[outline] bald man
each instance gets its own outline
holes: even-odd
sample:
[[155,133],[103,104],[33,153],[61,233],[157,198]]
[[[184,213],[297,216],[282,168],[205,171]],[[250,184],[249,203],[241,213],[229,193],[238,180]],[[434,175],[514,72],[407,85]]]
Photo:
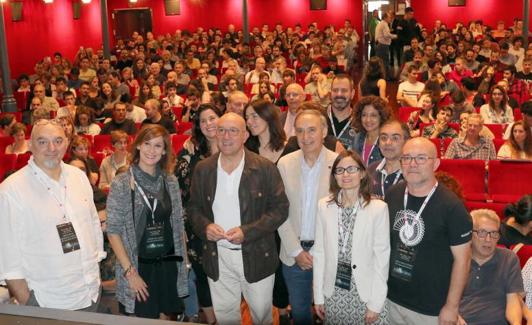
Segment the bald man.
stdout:
[[393,186],[387,193],[385,199],[389,208],[391,231],[391,249],[390,270],[388,282],[389,318],[391,324],[456,324],[460,299],[468,278],[471,255],[472,220],[460,199],[443,184],[438,184],[434,174],[440,163],[437,157],[437,149],[431,141],[425,138],[419,137],[408,140],[403,147],[400,159],[401,167],[405,181]]
[[226,112],[230,112],[234,113],[243,117],[244,107],[248,104],[249,100],[248,98],[243,92],[239,91],[231,91],[228,96],[228,100],[226,106]]
[[45,88],[43,85],[39,84],[34,87],[34,91],[33,92],[35,97],[37,97],[42,100],[41,101],[41,106],[47,110],[48,112],[52,111],[56,111],[58,110],[60,106],[58,102],[55,98],[47,96],[46,96],[45,92]]
[[281,113],[280,117],[283,128],[288,138],[295,135],[295,131],[294,124],[297,110],[301,104],[305,102],[306,97],[305,92],[302,86],[296,83],[292,83],[286,87],[286,93],[285,97],[287,102],[288,110],[282,113]]
[[54,120],[39,120],[33,126],[30,143],[31,157],[28,164],[4,181],[0,186],[0,229],[0,281],[5,281],[11,293],[20,304],[32,306],[70,310],[97,311],[100,295],[100,274],[98,262],[102,260],[106,254],[103,250],[103,238],[98,215],[93,200],[92,188],[85,173],[75,167],[63,163],[62,159],[68,147],[68,141],[60,124]]
[[279,264],[277,249],[274,232],[287,219],[289,203],[284,190],[283,182],[277,169],[270,161],[245,149],[244,144],[249,136],[244,119],[236,113],[228,112],[217,121],[217,138],[219,153],[199,162],[193,175],[188,213],[193,230],[204,242],[202,256],[204,269],[208,277],[214,311],[219,324],[240,324],[240,303],[242,294],[250,309],[254,324],[272,324],[272,297],[274,281],[274,274]]
[[255,84],[259,82],[260,80],[260,74],[264,72],[270,75],[268,71],[266,71],[266,62],[264,58],[265,57],[258,57],[255,62],[255,69],[248,72],[245,76],[245,83],[247,84],[252,83],[250,84]]

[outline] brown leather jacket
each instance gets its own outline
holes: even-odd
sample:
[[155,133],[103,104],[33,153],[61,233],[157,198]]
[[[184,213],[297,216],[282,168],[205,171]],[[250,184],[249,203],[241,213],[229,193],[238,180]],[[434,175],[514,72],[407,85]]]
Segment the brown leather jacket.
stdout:
[[[244,240],[242,244],[242,253],[245,279],[250,283],[262,280],[276,271],[279,261],[275,237],[275,230],[287,219],[289,204],[279,172],[275,165],[266,159],[245,149],[245,160],[239,188],[239,202],[241,214],[241,228],[244,234]],[[187,212],[193,230],[203,241],[203,267],[207,275],[216,282],[219,276],[217,243],[206,239],[206,227],[214,221],[212,207],[216,191],[217,177],[217,164],[219,153],[198,163],[194,171],[191,188],[190,200]]]

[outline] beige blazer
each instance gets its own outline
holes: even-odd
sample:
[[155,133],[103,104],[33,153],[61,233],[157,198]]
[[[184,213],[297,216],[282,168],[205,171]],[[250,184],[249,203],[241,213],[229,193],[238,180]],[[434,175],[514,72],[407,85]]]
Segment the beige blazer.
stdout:
[[[301,197],[301,160],[303,156],[302,150],[298,150],[281,158],[277,164],[285,187],[285,192],[290,202],[288,219],[278,229],[281,240],[280,259],[284,264],[290,266],[294,265],[295,259],[289,255],[298,250],[302,249],[300,242],[301,220],[302,216]],[[329,193],[329,182],[332,165],[338,154],[323,147],[322,152],[325,156],[321,167],[319,185],[317,196],[318,199],[328,195]],[[318,202],[316,202],[316,209],[317,211]]]
[[[383,309],[387,294],[387,283],[389,268],[390,244],[389,217],[387,204],[383,201],[373,198],[368,205],[362,207],[357,214],[353,230],[351,260],[354,283],[362,300],[370,310],[380,313]],[[324,304],[324,298],[332,296],[334,291],[338,259],[338,221],[340,209],[336,203],[329,203],[330,197],[324,197],[319,202],[316,229],[315,242],[311,252],[313,256],[313,288],[315,304]]]

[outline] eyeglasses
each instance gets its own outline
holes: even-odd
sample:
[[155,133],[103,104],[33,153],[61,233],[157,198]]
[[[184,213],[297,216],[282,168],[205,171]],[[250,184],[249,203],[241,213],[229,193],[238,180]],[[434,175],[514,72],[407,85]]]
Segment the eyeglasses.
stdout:
[[399,159],[402,165],[409,165],[413,160],[418,165],[424,165],[428,160],[432,159],[436,159],[436,158],[424,156],[418,156],[414,157],[410,156],[403,156]]
[[35,126],[42,126],[50,124],[60,126],[62,127],[62,121],[58,119],[44,119],[45,118],[37,120],[32,124]]
[[484,230],[480,229],[482,230],[473,230],[474,234],[475,232],[479,238],[483,239],[487,237],[489,235],[490,238],[494,240],[496,240],[500,238],[500,234],[499,231],[488,231]]
[[241,130],[237,128],[225,128],[219,127],[221,128],[217,128],[217,135],[222,136],[226,134],[227,133],[230,135],[228,136],[234,137],[238,136],[240,134]]
[[352,166],[344,167],[336,167],[334,170],[334,174],[337,175],[343,175],[347,170],[348,174],[355,174],[357,173],[362,169],[358,166],[350,165]]

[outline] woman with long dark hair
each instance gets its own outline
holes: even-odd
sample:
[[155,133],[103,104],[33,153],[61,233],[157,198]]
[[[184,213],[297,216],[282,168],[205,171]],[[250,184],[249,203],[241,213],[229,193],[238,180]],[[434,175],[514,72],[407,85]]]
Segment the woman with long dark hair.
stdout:
[[532,231],[532,195],[528,194],[519,199],[519,201],[507,205],[504,211],[505,219],[500,228],[501,236],[498,244],[504,245],[508,247],[521,243],[527,245],[532,245],[532,238],[530,234]]
[[[386,324],[387,312],[386,305],[387,284],[390,250],[388,206],[383,201],[371,198],[370,177],[360,156],[352,151],[344,151],[336,159],[332,166],[330,181],[330,196],[319,200],[314,245],[312,249],[313,263],[314,302],[317,315],[329,324]],[[352,271],[352,265],[357,265],[356,272]]]
[[509,159],[528,160],[532,160],[532,133],[530,128],[524,120],[520,120],[512,124],[510,131],[510,136],[508,140],[502,146],[499,150],[497,154],[497,159]]
[[188,296],[186,253],[183,212],[178,181],[173,174],[175,163],[169,134],[163,126],[153,124],[144,126],[139,132],[131,148],[130,166],[127,172],[119,174],[113,181],[107,203],[107,232],[110,243],[117,258],[116,270],[117,282],[117,298],[121,305],[122,313],[133,314],[138,317],[168,319],[170,314],[182,312],[181,298]]
[[498,85],[496,85],[491,89],[489,102],[485,104],[480,107],[480,114],[484,120],[485,123],[490,124],[506,124],[514,122],[513,112],[512,108],[508,104],[508,99],[507,94],[504,88]]
[[388,102],[386,95],[386,88],[385,71],[383,63],[381,58],[375,56],[370,58],[364,70],[364,72],[360,82],[358,86],[359,90],[359,97],[362,97],[372,95],[377,96]]

